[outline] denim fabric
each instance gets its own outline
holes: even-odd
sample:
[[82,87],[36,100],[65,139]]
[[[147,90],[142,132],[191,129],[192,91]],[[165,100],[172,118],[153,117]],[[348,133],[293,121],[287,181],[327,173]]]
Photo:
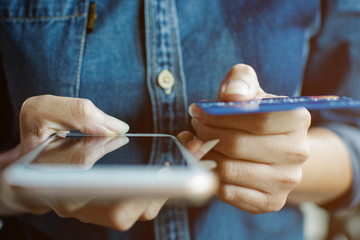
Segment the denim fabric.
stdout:
[[[292,96],[302,94],[338,94],[360,98],[360,87],[358,61],[360,57],[360,10],[358,0],[307,0],[299,1],[277,0],[262,1],[252,0],[166,0],[96,1],[97,18],[92,33],[86,33],[90,0],[36,0],[0,0],[0,46],[2,86],[8,87],[0,91],[8,94],[10,106],[5,107],[17,114],[23,101],[29,96],[45,94],[87,98],[105,112],[129,123],[132,132],[159,132],[175,134],[189,128],[186,110],[188,104],[200,99],[215,99],[221,79],[232,66],[238,63],[246,63],[254,67],[264,90],[275,94]],[[0,234],[0,239],[11,239],[15,237],[32,239],[160,239],[303,239],[303,228],[301,212],[295,207],[287,206],[279,212],[252,216],[214,198],[210,203],[203,207],[190,209],[167,207],[163,209],[155,222],[139,222],[129,231],[123,233],[70,219],[62,219],[52,213],[41,216],[28,215],[5,218],[5,225]],[[313,114],[313,123],[329,127],[343,138],[349,148],[354,166],[354,186],[341,206],[356,203],[359,198],[359,179],[360,141],[356,141],[359,134],[360,113],[353,111],[342,112],[328,111]],[[169,70],[175,78],[175,85],[169,95],[157,83],[158,74],[165,69]],[[153,159],[161,162],[163,152],[154,146]],[[1,136],[7,139],[17,138],[19,132],[15,131],[9,136]],[[11,120],[16,127],[17,118]]]
[[[175,134],[185,128],[187,124],[187,113],[186,115],[187,103],[186,88],[182,64],[181,49],[178,30],[176,8],[174,0],[145,0],[145,7],[146,38],[147,74],[147,84],[149,93],[151,98],[155,132],[166,132]],[[156,239],[161,240],[186,240],[190,239],[187,210],[184,206],[165,206],[160,212],[154,222]],[[175,82],[170,94],[165,92],[157,83],[158,76],[164,70],[169,70],[175,77]],[[164,155],[163,151],[155,151],[155,159],[160,161]]]
[[[338,95],[347,95],[355,98],[360,99],[360,70],[359,66],[360,52],[360,2],[348,0],[329,0],[324,3],[324,9],[322,25],[317,37],[313,42],[309,57],[308,66],[305,72],[304,88],[304,95],[334,93]],[[340,110],[336,111],[326,111],[314,112],[312,115],[314,125],[323,125],[338,134],[346,144],[352,161],[353,175],[353,183],[352,188],[340,202],[333,203],[329,203],[327,207],[331,209],[347,206],[357,206],[360,199],[360,189],[359,185],[360,179],[360,152],[359,143],[360,110]]]

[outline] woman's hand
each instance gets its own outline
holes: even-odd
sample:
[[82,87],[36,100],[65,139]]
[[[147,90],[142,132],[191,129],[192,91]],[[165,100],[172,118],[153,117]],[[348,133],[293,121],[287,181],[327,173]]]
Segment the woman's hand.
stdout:
[[106,114],[95,106],[90,100],[86,99],[63,97],[48,95],[42,95],[29,98],[23,104],[20,113],[20,129],[21,143],[23,147],[32,147],[37,145],[45,140],[51,135],[59,131],[74,130],[78,130],[84,133],[91,134],[103,134],[107,135],[116,134],[124,134],[129,130],[129,126],[124,122],[111,116]]
[[[59,131],[78,130],[84,133],[91,134],[103,134],[107,135],[124,134],[129,130],[129,126],[125,123],[113,117],[106,114],[95,106],[92,102],[86,99],[81,99],[44,95],[29,98],[24,103],[20,112],[20,125],[21,141],[20,146],[15,149],[3,154],[0,158],[7,165],[12,161],[16,160],[21,148],[21,152],[25,153],[45,140],[51,135]],[[118,230],[128,230],[137,220],[151,220],[156,216],[167,199],[165,198],[145,198],[127,199],[100,204],[99,198],[76,200],[72,199],[59,201],[56,199],[40,199],[35,205],[34,202],[29,203],[24,197],[20,188],[15,188],[8,185],[1,178],[0,183],[0,214],[6,215],[26,213],[42,214],[53,209],[60,217],[73,217],[83,222],[97,224],[114,228]],[[84,167],[90,167],[99,157],[127,143],[122,141],[116,141],[114,142],[102,142],[96,146],[102,151],[100,153],[91,151],[89,161],[85,163]],[[91,143],[87,142],[83,144],[79,144],[75,147],[83,146],[88,148]],[[76,151],[70,154],[77,154]]]
[[[216,170],[221,182],[217,196],[222,200],[238,208],[255,214],[276,211],[280,210],[284,205],[288,195],[300,182],[302,175],[302,166],[309,156],[309,148],[307,138],[307,134],[311,118],[309,112],[303,108],[290,111],[224,116],[216,116],[208,115],[193,103],[189,109],[192,120],[192,124],[199,139],[205,142],[214,139],[219,139],[219,142],[210,153],[206,155],[206,159],[211,159],[217,162]],[[255,71],[247,65],[236,65],[228,73],[222,81],[218,95],[218,100],[229,101],[241,101],[275,96],[266,93],[260,88]]]

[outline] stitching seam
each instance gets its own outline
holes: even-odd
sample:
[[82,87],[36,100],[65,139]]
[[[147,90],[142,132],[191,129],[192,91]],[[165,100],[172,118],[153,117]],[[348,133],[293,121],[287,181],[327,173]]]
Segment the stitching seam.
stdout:
[[75,94],[75,97],[79,97],[80,85],[81,72],[83,59],[84,49],[85,42],[86,36],[87,22],[85,18],[84,20],[82,34],[80,45],[79,54],[77,71],[76,78]]
[[42,22],[40,21],[57,20],[66,20],[74,18],[79,18],[88,16],[87,15],[87,13],[83,13],[85,14],[77,15],[79,14],[63,16],[55,17],[48,17],[50,16],[42,17],[29,18],[23,17],[5,18],[1,19],[0,17],[0,22],[6,22],[23,21],[28,21],[32,22],[37,21]]

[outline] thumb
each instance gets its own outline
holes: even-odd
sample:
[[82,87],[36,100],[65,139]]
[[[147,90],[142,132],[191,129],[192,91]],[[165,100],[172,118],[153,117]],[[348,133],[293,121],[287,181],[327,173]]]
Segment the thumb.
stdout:
[[79,130],[84,133],[91,134],[121,134],[125,133],[129,130],[129,126],[125,123],[111,116],[106,114],[95,106],[91,101],[86,99],[63,97],[48,95],[42,95],[29,98],[24,102],[20,111],[20,131],[21,141],[25,140],[27,137],[43,140],[55,132],[63,130]]
[[261,97],[266,94],[264,92],[260,87],[256,73],[254,69],[248,65],[242,64],[238,64],[233,67],[230,70],[223,79],[220,86],[217,98],[222,101],[246,101],[251,100],[257,97]]

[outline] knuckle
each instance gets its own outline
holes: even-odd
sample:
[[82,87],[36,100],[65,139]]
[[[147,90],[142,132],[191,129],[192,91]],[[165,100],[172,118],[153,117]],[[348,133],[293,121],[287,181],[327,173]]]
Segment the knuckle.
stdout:
[[135,222],[136,220],[132,214],[130,212],[123,208],[122,208],[115,211],[111,211],[107,219],[110,226],[120,231],[126,231],[130,229]]
[[64,208],[55,208],[57,209],[53,209],[56,214],[60,217],[63,218],[69,218],[70,216],[69,211],[68,211]]
[[34,97],[27,98],[22,104],[20,111],[20,119],[26,120],[29,115],[30,114],[39,109],[37,106],[37,104],[42,102],[41,99],[44,96],[32,96]]
[[35,96],[32,96],[28,98],[23,102],[22,107],[32,106],[33,105],[38,103],[42,103],[46,98],[50,97],[50,95],[39,95]]
[[39,137],[39,139],[44,139],[49,136],[53,133],[53,130],[48,128],[47,123],[43,121],[36,119],[34,119],[33,122],[33,126],[34,126],[33,130],[34,132],[32,134]]
[[219,194],[220,198],[221,198],[226,202],[232,202],[236,200],[236,194],[233,188],[229,185],[225,184],[221,184],[219,188]]
[[310,147],[308,142],[307,131],[305,132],[300,132],[289,134],[284,134],[285,138],[283,140],[284,144],[283,145],[283,149],[284,157],[291,163],[303,163],[309,158],[310,154]]
[[236,181],[238,178],[238,172],[233,161],[225,161],[227,162],[222,162],[221,167],[220,175],[221,179],[226,180],[232,182]]
[[22,103],[21,110],[20,112],[25,111],[27,111],[29,107],[31,107],[33,105],[33,101],[35,101],[35,98],[38,96],[36,96],[28,98]]
[[111,222],[110,225],[113,228],[119,231],[126,231],[130,229],[134,223],[133,222],[119,221],[113,221],[115,222]]
[[236,65],[232,67],[230,71],[237,72],[244,74],[256,74],[254,69],[249,65],[245,64],[236,64]]
[[161,197],[154,199],[150,205],[142,215],[142,220],[147,220],[145,221],[153,220],[158,214],[160,210],[167,200],[167,198]]
[[43,118],[44,113],[42,104],[47,100],[48,95],[42,95],[40,96],[34,96],[29,98],[24,101],[21,107],[19,115],[20,125],[20,129],[21,133],[25,133],[27,135],[34,136],[38,136],[41,140],[53,133],[53,130],[48,128],[48,123],[45,116]]
[[279,182],[285,186],[289,190],[296,186],[298,184],[299,184],[302,178],[302,171],[300,167],[298,170],[294,170],[286,173],[287,174],[279,174],[278,181]]
[[143,213],[142,218],[143,220],[148,221],[155,219],[155,218],[158,214],[159,210],[154,208],[150,208],[148,209]]
[[[99,159],[99,156],[103,156],[106,154],[102,148],[91,149],[87,148],[86,151],[77,153],[73,155],[71,159],[71,163],[75,165],[80,167],[80,169],[85,170],[90,170],[93,166],[95,162]],[[74,145],[78,144],[79,148],[85,149],[83,145],[80,143],[75,143]]]
[[244,136],[241,136],[237,134],[233,134],[229,139],[229,142],[227,142],[227,154],[229,157],[236,158],[241,158],[241,154],[242,155],[248,152],[248,149],[252,146],[249,146],[250,142],[247,140],[249,139]]
[[71,160],[71,164],[79,167],[80,169],[85,170],[89,170],[92,166],[94,164],[90,164],[89,158],[90,160],[90,158],[88,153],[80,153],[82,154],[77,154],[72,156]]
[[294,114],[296,114],[295,119],[302,122],[305,129],[308,129],[310,127],[311,123],[311,115],[309,111],[305,108],[301,108],[295,111],[294,110]]
[[264,201],[264,206],[265,206],[263,210],[266,210],[266,212],[272,212],[280,210],[285,204],[287,199],[288,194],[300,183],[302,176],[302,171],[300,167],[299,168],[289,171],[288,171],[284,173],[283,171],[275,177],[274,181],[272,181],[272,185],[277,187],[274,189],[265,193],[265,195],[266,199]]
[[263,213],[276,212],[280,210],[284,207],[285,203],[285,201],[283,198],[279,197],[274,197],[273,195],[269,194],[264,194],[261,202],[261,206],[259,206],[259,213]]
[[94,105],[91,100],[87,99],[75,99],[74,101],[70,101],[70,110],[73,116],[76,116],[85,119],[90,118],[93,112],[94,106]]
[[309,158],[310,154],[310,148],[308,144],[306,143],[302,143],[302,142],[298,144],[295,144],[292,150],[288,155],[289,159],[290,160],[294,162],[303,163]]

